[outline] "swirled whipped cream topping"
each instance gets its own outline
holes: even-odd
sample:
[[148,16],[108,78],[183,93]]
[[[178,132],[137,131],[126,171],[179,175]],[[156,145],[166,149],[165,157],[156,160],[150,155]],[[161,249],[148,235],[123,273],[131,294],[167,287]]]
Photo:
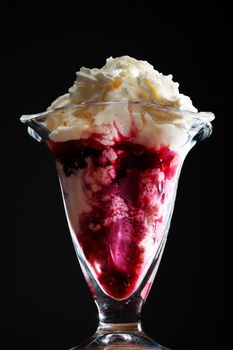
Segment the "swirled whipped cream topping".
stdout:
[[[152,65],[145,61],[137,60],[128,56],[123,56],[118,58],[108,58],[105,65],[100,69],[81,68],[77,75],[77,79],[67,94],[61,96],[54,101],[48,109],[56,111],[47,116],[45,125],[50,131],[50,137],[53,141],[60,142],[76,139],[86,139],[90,137],[96,137],[100,143],[112,145],[120,137],[129,137],[131,141],[146,144],[167,144],[173,146],[184,144],[187,134],[192,125],[192,118],[187,118],[177,110],[197,111],[189,97],[179,93],[179,84],[172,81],[172,75],[166,76],[154,69]],[[93,102],[123,102],[119,104],[115,103],[102,106],[85,105]],[[148,104],[155,103],[163,106],[176,108],[176,110],[165,110]],[[81,103],[82,107],[73,107]],[[145,104],[132,103],[132,102],[141,102]]]

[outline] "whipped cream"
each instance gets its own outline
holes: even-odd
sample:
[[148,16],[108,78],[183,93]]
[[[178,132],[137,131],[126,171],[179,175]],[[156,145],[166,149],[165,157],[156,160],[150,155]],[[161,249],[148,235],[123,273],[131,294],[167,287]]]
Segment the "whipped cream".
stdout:
[[53,102],[50,108],[54,109],[84,102],[111,101],[140,101],[156,103],[163,105],[182,109],[196,112],[197,111],[189,97],[179,93],[179,83],[173,82],[171,74],[166,76],[154,69],[152,65],[145,61],[137,60],[128,56],[124,56],[117,58],[108,58],[105,65],[100,69],[81,68],[77,73],[77,78],[74,84],[69,90],[69,94],[61,96]]
[[[54,111],[47,116],[45,125],[50,131],[50,139],[59,142],[96,136],[101,143],[111,145],[118,140],[119,134],[124,137],[130,137],[133,142],[157,144],[168,144],[172,146],[184,144],[187,138],[187,134],[192,125],[192,118],[187,118],[176,111],[180,109],[193,112],[197,112],[189,97],[179,93],[179,84],[172,81],[172,75],[165,76],[154,69],[152,65],[145,61],[137,60],[128,56],[124,56],[117,58],[109,58],[101,69],[82,68],[77,74],[77,79],[67,94],[61,96],[54,101],[48,109]],[[75,109],[73,105],[95,102],[114,102],[114,101],[123,103],[100,106],[92,106],[84,105]],[[132,102],[156,103],[162,106],[177,108],[169,111],[147,105],[130,103]],[[135,129],[132,137],[132,124]],[[55,110],[58,108],[65,108],[65,110]]]

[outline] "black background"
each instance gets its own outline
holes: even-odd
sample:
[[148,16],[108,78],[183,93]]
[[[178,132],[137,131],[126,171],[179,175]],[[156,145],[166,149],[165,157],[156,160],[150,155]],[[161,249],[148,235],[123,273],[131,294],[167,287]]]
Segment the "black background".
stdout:
[[[20,115],[44,111],[56,97],[66,92],[75,79],[75,72],[82,67],[101,67],[107,57],[127,54],[139,59],[147,60],[158,70],[166,74],[172,73],[175,81],[180,82],[180,91],[192,97],[194,105],[200,110],[214,112],[216,116],[211,137],[194,147],[186,159],[181,175],[176,203],[168,241],[163,258],[152,289],[143,310],[143,325],[146,332],[159,342],[178,350],[231,348],[227,319],[229,305],[227,300],[228,282],[228,231],[228,200],[231,175],[228,165],[230,158],[226,134],[231,118],[229,105],[232,101],[225,96],[230,88],[230,72],[228,62],[228,35],[230,27],[227,17],[227,10],[209,8],[206,13],[189,8],[178,16],[173,12],[150,10],[149,6],[127,14],[122,4],[113,10],[109,9],[108,16],[93,9],[80,9],[71,15],[33,15],[16,19],[9,16],[1,29],[2,63],[3,110],[1,126],[2,202],[2,248],[3,267],[2,282],[1,330],[2,349],[13,349],[20,346],[24,349],[67,349],[78,344],[92,334],[97,326],[97,310],[79,268],[69,235],[63,208],[56,171],[51,157],[45,146],[36,142],[28,136],[25,128],[19,121]],[[5,242],[4,238],[9,238],[9,247]]]

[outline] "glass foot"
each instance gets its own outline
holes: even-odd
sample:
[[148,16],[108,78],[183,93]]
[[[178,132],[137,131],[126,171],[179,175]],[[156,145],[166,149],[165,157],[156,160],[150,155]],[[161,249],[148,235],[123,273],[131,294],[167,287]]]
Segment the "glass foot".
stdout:
[[112,350],[116,349],[117,350],[127,348],[127,350],[133,349],[136,350],[144,349],[163,350],[172,350],[157,343],[146,335],[142,330],[132,330],[124,331],[120,329],[115,331],[111,332],[102,331],[98,329],[96,333],[90,338],[83,343],[78,346],[69,350],[98,350],[96,349]]

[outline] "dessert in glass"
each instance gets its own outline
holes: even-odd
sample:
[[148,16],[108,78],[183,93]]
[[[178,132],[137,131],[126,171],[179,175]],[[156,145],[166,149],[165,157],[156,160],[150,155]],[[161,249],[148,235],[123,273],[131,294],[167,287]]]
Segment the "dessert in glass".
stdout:
[[29,134],[37,140],[47,144],[54,157],[59,176],[67,219],[73,243],[81,267],[99,311],[99,325],[95,334],[83,344],[73,349],[119,348],[146,349],[166,349],[147,336],[141,328],[140,317],[142,307],[150,290],[164,250],[173,210],[179,176],[184,159],[196,142],[210,135],[212,128],[210,122],[215,118],[211,112],[197,112],[189,97],[179,93],[178,84],[173,82],[171,75],[165,76],[158,72],[146,61],[139,61],[128,56],[109,58],[102,69],[92,69],[82,68],[77,74],[77,79],[68,93],[60,97],[43,113],[21,117],[21,121],[27,125]]

